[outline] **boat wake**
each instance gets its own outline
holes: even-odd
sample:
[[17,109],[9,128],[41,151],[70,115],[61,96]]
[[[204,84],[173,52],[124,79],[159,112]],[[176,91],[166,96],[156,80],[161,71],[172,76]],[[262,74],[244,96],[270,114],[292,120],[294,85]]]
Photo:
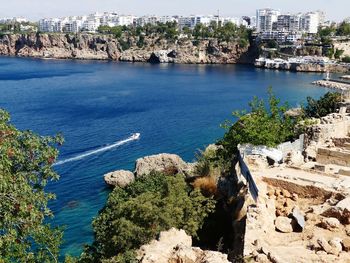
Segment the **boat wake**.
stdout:
[[95,150],[87,152],[84,153],[71,158],[66,159],[61,161],[56,162],[53,166],[57,166],[62,165],[66,163],[77,161],[93,155],[113,149],[123,145],[129,142],[137,140],[140,138],[140,133],[135,133],[126,139],[122,140],[110,145],[105,146]]

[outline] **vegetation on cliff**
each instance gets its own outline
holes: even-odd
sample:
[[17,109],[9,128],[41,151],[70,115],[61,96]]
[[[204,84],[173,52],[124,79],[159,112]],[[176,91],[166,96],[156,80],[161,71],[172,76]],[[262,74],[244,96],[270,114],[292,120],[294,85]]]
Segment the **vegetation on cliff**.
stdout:
[[222,41],[238,41],[242,47],[248,46],[251,33],[251,31],[244,26],[237,26],[230,22],[223,25],[219,24],[214,21],[208,26],[201,24],[197,24],[194,29],[188,27],[180,28],[176,22],[158,23],[154,25],[150,24],[147,24],[143,26],[117,26],[113,27],[105,26],[100,26],[97,32],[104,34],[112,34],[119,39],[124,39],[127,37],[138,37],[138,41],[137,45],[141,48],[145,42],[143,40],[145,36],[150,36],[155,35],[162,39],[162,38],[170,41],[185,37],[196,40],[213,38]]
[[147,243],[156,238],[161,231],[167,230],[173,227],[180,229],[184,229],[189,235],[196,237],[196,234],[203,224],[206,217],[214,210],[215,202],[212,197],[204,197],[199,190],[193,189],[186,183],[183,175],[169,176],[159,173],[153,173],[147,176],[139,178],[131,185],[124,189],[116,188],[110,195],[107,204],[93,223],[95,234],[95,241],[92,246],[87,247],[81,257],[80,262],[108,262],[107,259],[111,262],[133,262],[133,251],[142,245]]
[[255,97],[253,99],[249,104],[250,110],[249,112],[243,111],[236,111],[232,113],[236,121],[233,124],[232,121],[226,121],[223,126],[227,131],[222,139],[218,143],[223,146],[228,155],[231,156],[236,152],[238,144],[242,144],[249,143],[255,145],[264,145],[272,147],[291,139],[295,138],[296,134],[295,126],[297,122],[297,120],[290,117],[285,114],[288,109],[288,104],[280,105],[280,100],[276,98],[271,89],[268,90],[268,99],[267,103],[262,99]]
[[341,101],[341,94],[336,92],[328,92],[323,96],[317,100],[311,97],[307,97],[307,104],[304,108],[304,112],[306,117],[311,118],[318,118],[323,117],[331,113],[336,112],[339,108],[339,104]]
[[52,227],[44,221],[53,215],[48,206],[48,201],[54,199],[54,195],[45,191],[46,184],[50,181],[58,179],[58,175],[52,170],[52,166],[57,156],[58,152],[54,145],[62,144],[62,138],[58,136],[54,138],[50,137],[41,137],[29,131],[19,131],[9,123],[10,118],[8,113],[1,109],[0,114],[0,219],[0,262],[57,262],[62,233],[61,229]]

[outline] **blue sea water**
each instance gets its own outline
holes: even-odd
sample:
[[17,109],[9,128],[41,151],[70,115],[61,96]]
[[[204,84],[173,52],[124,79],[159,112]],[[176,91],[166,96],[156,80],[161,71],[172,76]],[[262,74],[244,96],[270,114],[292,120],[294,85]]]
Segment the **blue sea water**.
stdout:
[[233,110],[247,108],[247,104],[253,96],[266,97],[267,87],[272,86],[276,95],[293,106],[297,106],[304,101],[306,96],[320,97],[327,89],[312,86],[310,82],[322,78],[321,74],[297,73],[257,69],[251,66],[239,65],[165,65],[136,64],[93,61],[74,61],[26,59],[2,57],[0,61],[0,106],[11,113],[13,123],[20,129],[30,129],[42,135],[53,135],[61,131],[65,138],[65,143],[60,149],[59,160],[69,159],[128,138],[132,133],[141,132],[141,140],[131,141],[117,147],[53,167],[61,176],[59,181],[49,185],[49,189],[57,194],[57,200],[50,204],[55,214],[54,224],[65,226],[65,242],[62,247],[62,255],[68,253],[77,256],[81,251],[84,244],[93,241],[91,222],[93,218],[104,205],[109,191],[103,180],[103,174],[117,169],[133,169],[135,160],[141,156],[165,152],[178,154],[188,161],[194,160],[196,151],[219,138],[224,132],[219,125],[225,120],[230,118]]

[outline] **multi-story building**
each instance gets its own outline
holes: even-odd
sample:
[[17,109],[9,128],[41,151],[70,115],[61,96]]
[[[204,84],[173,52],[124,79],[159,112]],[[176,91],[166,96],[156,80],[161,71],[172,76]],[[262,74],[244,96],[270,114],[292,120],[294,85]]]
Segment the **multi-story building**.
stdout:
[[257,32],[261,32],[272,31],[274,26],[276,23],[280,14],[280,12],[279,10],[269,9],[258,9],[256,15],[256,28]]
[[318,32],[318,28],[320,24],[320,16],[318,12],[310,12],[301,16],[300,23],[300,30],[306,33],[311,34],[315,34]]
[[134,19],[135,21],[136,17],[131,15],[120,15],[119,17],[118,15],[117,21],[117,25],[122,26],[129,26],[134,24]]
[[289,14],[285,15],[279,15],[277,19],[277,31],[288,32],[295,32],[299,31],[300,27],[300,22],[301,14],[296,15],[292,15]]
[[61,20],[57,18],[51,18],[49,19],[41,19],[38,24],[39,28],[39,31],[44,32],[62,32],[63,26],[63,25]]

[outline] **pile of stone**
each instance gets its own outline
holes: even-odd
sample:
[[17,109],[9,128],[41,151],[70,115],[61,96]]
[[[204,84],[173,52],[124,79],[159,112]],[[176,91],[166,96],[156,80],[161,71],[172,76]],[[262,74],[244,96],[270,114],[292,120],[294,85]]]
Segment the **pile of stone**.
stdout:
[[229,263],[227,258],[228,256],[219,252],[203,250],[197,247],[192,247],[192,240],[191,236],[188,236],[184,230],[178,230],[173,228],[168,231],[161,232],[158,240],[153,240],[148,244],[141,247],[137,252],[137,256],[138,262],[143,263],[167,263],[171,262],[196,263]]

